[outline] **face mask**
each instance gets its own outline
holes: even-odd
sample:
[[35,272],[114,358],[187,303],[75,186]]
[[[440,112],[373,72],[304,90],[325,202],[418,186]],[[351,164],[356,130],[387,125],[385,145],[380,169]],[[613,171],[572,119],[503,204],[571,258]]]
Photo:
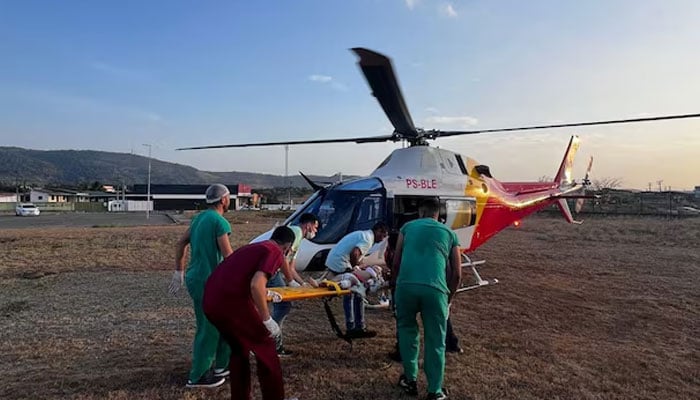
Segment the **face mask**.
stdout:
[[309,232],[306,232],[305,237],[308,241],[309,240],[313,239],[316,235],[316,233],[311,231],[307,231]]

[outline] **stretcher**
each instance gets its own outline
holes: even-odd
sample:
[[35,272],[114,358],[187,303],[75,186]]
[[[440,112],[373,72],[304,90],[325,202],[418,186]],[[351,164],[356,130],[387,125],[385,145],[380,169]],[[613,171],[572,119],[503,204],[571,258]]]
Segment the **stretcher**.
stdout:
[[302,300],[322,298],[335,297],[351,294],[350,289],[341,289],[337,282],[325,280],[320,282],[318,287],[310,287],[305,286],[299,287],[280,287],[268,288],[267,295],[268,301],[273,302],[293,301]]
[[331,328],[339,338],[345,341],[352,346],[352,337],[342,331],[337,323],[329,304],[332,299],[338,297],[351,294],[350,289],[342,289],[337,282],[322,280],[317,287],[282,287],[268,288],[267,295],[268,300],[274,303],[286,301],[290,301],[316,299],[321,299],[324,304],[324,308]]

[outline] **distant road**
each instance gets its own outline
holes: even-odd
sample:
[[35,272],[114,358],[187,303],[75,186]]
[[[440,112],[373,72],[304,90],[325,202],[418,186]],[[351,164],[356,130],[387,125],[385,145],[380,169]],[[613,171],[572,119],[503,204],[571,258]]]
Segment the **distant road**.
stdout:
[[150,215],[150,219],[146,219],[145,213],[83,213],[77,212],[75,213],[44,213],[37,217],[19,217],[12,214],[8,214],[0,215],[0,229],[44,228],[75,227],[101,227],[124,226],[161,225],[173,225],[172,221],[167,215],[159,213],[154,213]]

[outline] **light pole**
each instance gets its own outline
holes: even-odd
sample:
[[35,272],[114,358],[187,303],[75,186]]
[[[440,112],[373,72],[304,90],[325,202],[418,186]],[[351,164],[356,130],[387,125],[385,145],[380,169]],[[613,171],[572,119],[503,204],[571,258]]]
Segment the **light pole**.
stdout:
[[152,145],[150,144],[144,144],[142,145],[148,147],[148,170],[147,193],[146,214],[146,218],[149,219],[150,217],[150,200],[151,196],[150,192],[151,180],[151,151]]
[[288,163],[289,145],[285,145],[285,186],[287,187],[288,195],[288,203],[291,208],[291,187],[288,174]]

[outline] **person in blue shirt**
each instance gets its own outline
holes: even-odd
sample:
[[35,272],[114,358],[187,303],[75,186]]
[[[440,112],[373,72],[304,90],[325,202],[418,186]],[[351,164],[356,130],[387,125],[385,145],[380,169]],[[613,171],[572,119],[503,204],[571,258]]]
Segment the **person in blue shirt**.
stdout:
[[[361,267],[363,257],[367,255],[374,244],[382,242],[388,236],[388,226],[382,222],[378,222],[369,230],[352,232],[344,236],[333,248],[328,255],[325,264],[329,272],[329,278],[352,271],[357,267]],[[343,305],[347,330],[346,335],[350,338],[370,338],[376,336],[376,332],[365,329],[364,312],[365,307],[364,300],[360,295],[352,294],[343,297]]]

